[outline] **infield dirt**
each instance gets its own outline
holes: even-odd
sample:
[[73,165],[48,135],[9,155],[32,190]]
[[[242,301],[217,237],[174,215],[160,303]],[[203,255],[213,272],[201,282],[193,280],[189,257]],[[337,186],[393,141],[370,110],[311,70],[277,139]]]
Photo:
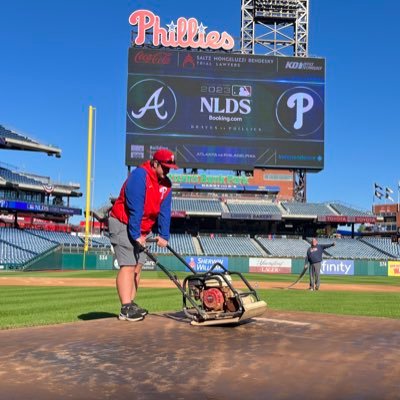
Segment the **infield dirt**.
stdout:
[[0,384],[1,398],[20,400],[29,398],[33,400],[68,399],[192,399],[320,399],[398,399],[400,391],[399,381],[400,371],[400,321],[381,318],[353,317],[306,313],[280,312],[268,310],[265,315],[238,326],[210,327],[193,327],[179,314],[154,314],[139,322],[118,321],[116,317],[54,326],[0,331]]

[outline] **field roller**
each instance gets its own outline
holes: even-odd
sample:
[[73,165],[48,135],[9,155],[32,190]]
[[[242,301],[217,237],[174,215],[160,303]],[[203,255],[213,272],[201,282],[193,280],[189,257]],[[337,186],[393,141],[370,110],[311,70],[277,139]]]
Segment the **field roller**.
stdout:
[[[206,272],[202,273],[198,273],[173,249],[168,245],[168,250],[183,263],[192,274],[185,277],[181,284],[175,275],[159,262],[156,256],[150,252],[148,246],[144,250],[147,255],[174,283],[181,292],[183,296],[183,310],[185,314],[190,320],[192,325],[200,326],[209,325],[235,324],[261,315],[266,311],[267,303],[261,300],[254,289],[247,280],[241,273],[228,271],[222,264],[216,263]],[[238,276],[246,288],[244,291],[235,290],[233,282],[232,276]],[[148,239],[147,243],[156,243],[155,239]]]

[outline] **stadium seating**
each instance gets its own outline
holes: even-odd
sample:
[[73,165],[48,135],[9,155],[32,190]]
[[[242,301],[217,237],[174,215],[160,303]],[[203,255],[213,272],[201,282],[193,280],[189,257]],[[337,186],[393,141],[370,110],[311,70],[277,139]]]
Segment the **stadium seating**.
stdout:
[[[5,264],[22,265],[35,258],[39,255],[56,248],[60,245],[69,247],[82,248],[84,245],[84,239],[65,232],[59,232],[39,230],[23,230],[12,228],[0,228],[0,265]],[[111,247],[109,237],[95,237],[90,240],[89,247],[103,248],[107,248]]]
[[332,208],[334,208],[339,214],[347,216],[373,216],[372,213],[366,213],[368,212],[358,210],[339,203],[331,203]]
[[90,240],[92,245],[92,247],[111,247],[111,245],[109,237],[105,236],[101,236],[97,237],[96,235],[96,237],[92,237]]
[[227,200],[226,204],[228,208],[231,213],[245,214],[262,215],[280,215],[281,211],[278,206],[270,202],[262,201],[256,201],[234,200]]
[[40,181],[32,178],[27,177],[22,174],[17,173],[2,167],[0,167],[0,178],[12,183],[23,184],[27,184],[39,186],[41,186],[44,184]]
[[200,214],[221,214],[223,210],[220,201],[217,199],[197,199],[187,198],[173,197],[172,204],[172,211],[186,211],[187,213]]
[[211,255],[240,256],[266,256],[265,252],[249,237],[221,236],[209,236],[211,235],[204,236],[202,235],[198,237],[205,255]]
[[83,246],[83,242],[80,237],[72,235],[68,233],[64,232],[57,232],[41,230],[30,230],[26,232],[28,232],[36,236],[41,237],[58,244],[67,245]]
[[257,241],[264,247],[269,254],[273,256],[286,257],[305,257],[307,251],[311,244],[301,239],[283,238],[274,238],[270,239],[263,237],[256,237]]
[[1,241],[0,242],[0,265],[8,264],[15,265],[21,265],[27,262],[36,256],[36,254],[19,248]]
[[380,250],[389,254],[394,258],[400,258],[400,244],[398,243],[392,243],[391,239],[389,238],[377,238],[369,237],[367,238],[363,238],[362,241],[366,243],[379,249]]
[[28,251],[36,255],[47,251],[56,246],[56,243],[40,237],[36,236],[32,234],[27,231],[10,228],[0,228],[0,240],[8,244],[19,248],[23,250]]
[[317,216],[330,215],[337,215],[329,206],[328,204],[324,203],[310,203],[288,202],[281,202],[282,206],[287,210],[288,214],[295,215],[308,215],[306,216],[313,215]]
[[[172,248],[182,255],[233,256],[256,257],[295,257],[304,258],[311,243],[305,240],[294,238],[272,238],[257,236],[253,239],[248,236],[221,236],[214,234],[202,234],[195,238],[188,234],[171,234],[169,242]],[[36,230],[23,230],[11,228],[0,228],[0,265],[9,264],[21,266],[41,254],[55,248],[59,245],[82,248],[84,243],[83,238],[63,232],[59,232]],[[400,244],[392,243],[389,238],[370,238],[354,239],[346,238],[338,239],[318,238],[319,244],[326,244],[335,241],[336,245],[325,250],[324,258],[361,259],[383,260],[400,258]],[[111,246],[108,236],[90,238],[90,247],[101,247],[107,248]],[[168,249],[151,245],[151,251],[156,254],[167,255],[171,253]]]
[[[334,240],[336,245],[325,250],[328,255],[337,258],[360,259],[388,259],[388,255],[383,253],[379,250],[370,246],[362,241],[355,239],[344,238]],[[318,240],[319,244],[324,244],[331,243],[334,241],[332,239],[320,238]]]
[[19,141],[23,141],[31,143],[36,143],[31,139],[25,136],[19,134],[15,132],[0,125],[0,136],[7,138],[14,139]]
[[[187,234],[171,234],[169,242],[171,248],[181,255],[196,255],[197,253],[196,249],[193,242],[192,236]],[[167,248],[163,248],[159,247],[154,244],[152,244],[149,251],[159,254],[172,254]]]

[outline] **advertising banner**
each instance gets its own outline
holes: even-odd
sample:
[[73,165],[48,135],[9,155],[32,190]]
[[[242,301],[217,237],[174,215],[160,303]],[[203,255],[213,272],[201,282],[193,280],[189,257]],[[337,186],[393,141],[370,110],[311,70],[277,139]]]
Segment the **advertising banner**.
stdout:
[[59,214],[68,215],[80,215],[83,213],[80,209],[49,205],[40,203],[34,203],[25,201],[5,200],[0,200],[0,209],[9,209],[23,211],[31,212]]
[[354,275],[354,260],[344,260],[328,259],[322,261],[320,273],[324,275]]
[[290,274],[292,271],[292,259],[268,258],[249,258],[249,272],[252,273],[275,274]]
[[[228,257],[196,256],[186,257],[186,262],[197,272],[206,272],[216,263],[222,264],[224,268],[228,269]],[[213,270],[216,272],[223,272],[223,269],[218,266]],[[189,270],[186,266],[186,271],[190,271]]]
[[400,277],[400,261],[389,261],[388,264],[388,276],[396,276]]
[[154,261],[148,260],[147,260],[144,265],[143,264],[142,270],[147,271],[156,271],[157,269],[156,263]]
[[346,216],[340,215],[342,216],[330,215],[325,215],[321,216],[318,216],[318,221],[325,222],[343,223],[341,224],[349,223],[375,223],[376,221],[376,217],[372,216]]
[[302,168],[320,170],[324,167],[324,89],[325,59],[265,56],[133,47],[129,49],[126,123],[126,165],[137,165],[149,158],[159,147],[168,147],[176,153],[176,160],[179,167],[252,170],[254,166],[284,168]]
[[[148,259],[142,267],[142,270],[147,271],[155,271],[157,270],[157,266],[155,262]],[[119,270],[120,268],[119,264],[115,255],[113,255],[112,268],[113,269]]]
[[277,221],[282,220],[282,215],[276,214],[265,214],[235,213],[221,213],[221,218],[224,219],[232,219],[249,220],[247,219],[256,220],[272,220]]

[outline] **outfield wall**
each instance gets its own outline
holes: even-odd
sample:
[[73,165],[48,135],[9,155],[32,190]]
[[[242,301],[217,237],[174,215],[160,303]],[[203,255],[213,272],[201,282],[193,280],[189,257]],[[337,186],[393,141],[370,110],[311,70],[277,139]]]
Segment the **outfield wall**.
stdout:
[[[298,275],[304,268],[304,258],[240,257],[212,256],[184,256],[185,260],[192,265],[197,272],[205,272],[216,262],[220,263],[228,270],[245,273],[278,274],[286,273]],[[113,255],[109,253],[90,251],[85,255],[81,253],[66,253],[59,250],[42,257],[29,265],[24,269],[29,271],[50,270],[110,270],[115,268],[115,260]],[[400,276],[400,261],[374,260],[363,260],[327,259],[322,262],[322,275],[379,276]],[[163,255],[158,257],[159,262],[172,271],[187,271],[186,267],[175,256]],[[153,262],[144,267],[145,270],[153,270],[157,269]],[[16,270],[15,266],[5,266],[2,270]]]
[[[304,258],[294,259],[277,258],[219,257],[208,257],[204,256],[203,259],[211,258],[226,262],[222,263],[228,270],[246,273],[252,272],[266,274],[279,274],[283,273],[296,274],[300,274],[304,267]],[[326,275],[343,275],[366,276],[388,276],[388,261],[364,260],[345,260],[335,259],[330,263],[325,259]],[[158,256],[159,261],[170,270],[179,271],[185,271],[186,268],[179,260],[172,256]],[[396,268],[391,268],[392,276],[396,276],[393,272]],[[258,266],[254,266],[256,260],[260,261]],[[204,268],[196,269],[200,272],[204,272]],[[391,265],[400,262],[389,261]],[[185,257],[188,263],[191,257]],[[253,262],[253,268],[251,268],[251,262]],[[286,267],[289,263],[290,267]]]
[[64,253],[60,251],[56,251],[39,260],[28,265],[24,270],[29,271],[52,270],[109,270],[113,269],[113,256],[111,253],[107,254],[102,252],[90,251],[85,254],[81,253]]

